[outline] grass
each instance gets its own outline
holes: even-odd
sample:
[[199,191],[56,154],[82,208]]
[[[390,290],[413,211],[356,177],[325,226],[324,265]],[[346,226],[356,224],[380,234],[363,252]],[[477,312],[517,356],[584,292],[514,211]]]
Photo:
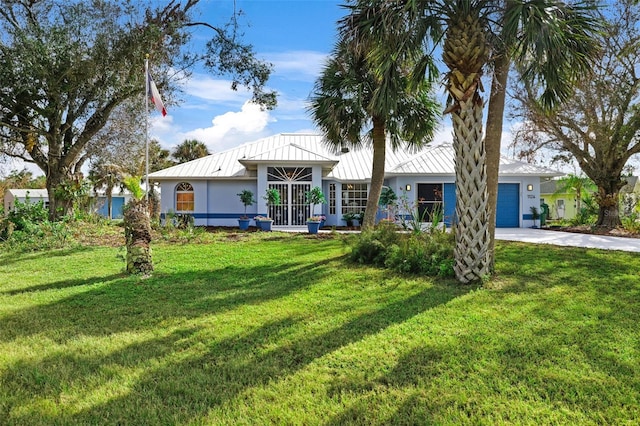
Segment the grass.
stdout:
[[299,235],[256,233],[235,238],[219,235],[193,243],[154,245],[155,274],[147,280],[123,275],[122,249],[96,246],[24,254],[0,253],[0,425],[98,424],[195,425],[260,424],[633,424],[640,416],[640,258],[637,254],[499,242],[497,273],[483,288],[462,286],[450,281],[396,275],[383,270],[346,264],[341,239],[322,239]]

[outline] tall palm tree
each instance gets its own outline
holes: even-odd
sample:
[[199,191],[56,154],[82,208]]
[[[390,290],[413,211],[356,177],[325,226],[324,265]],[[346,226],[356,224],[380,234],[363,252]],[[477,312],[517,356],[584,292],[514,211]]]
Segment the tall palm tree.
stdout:
[[[544,82],[546,86],[539,99],[547,108],[566,98],[571,90],[571,83],[589,67],[589,59],[598,48],[590,32],[599,29],[586,6],[569,6],[559,1],[543,0],[535,2],[516,0],[497,1],[475,0],[356,0],[351,6],[350,20],[363,36],[374,39],[389,38],[396,40],[394,48],[414,49],[427,41],[440,42],[438,35],[443,25],[446,29],[443,39],[443,59],[448,68],[446,83],[449,99],[447,111],[452,114],[456,160],[457,211],[455,262],[456,278],[463,283],[481,279],[491,271],[492,257],[489,220],[495,221],[495,201],[488,203],[489,193],[496,200],[500,145],[496,127],[489,124],[492,134],[490,149],[492,186],[487,185],[487,152],[483,138],[483,106],[481,76],[488,64],[499,66],[501,86],[495,86],[494,96],[504,95],[507,73],[512,59],[525,69],[524,78]],[[380,51],[376,56],[390,58],[379,63],[382,72],[393,66],[389,51],[384,45],[377,45]],[[490,121],[503,116],[504,103],[495,102]]]
[[372,174],[367,203],[362,225],[364,230],[373,227],[384,180],[387,138],[392,149],[418,149],[431,140],[435,131],[439,108],[431,93],[431,82],[423,77],[413,88],[410,84],[409,67],[416,58],[411,55],[417,52],[410,52],[403,58],[396,56],[395,64],[383,75],[376,73],[375,58],[370,56],[371,46],[363,43],[353,34],[343,33],[316,84],[310,100],[309,110],[315,123],[323,132],[329,145],[336,149],[347,147],[358,150],[369,143],[373,149]]
[[181,143],[175,147],[172,153],[172,157],[180,164],[210,155],[210,153],[207,147],[204,143],[194,139],[186,140]]
[[89,179],[93,186],[94,192],[105,187],[105,192],[107,207],[107,214],[109,219],[113,219],[112,208],[112,199],[113,191],[116,186],[120,185],[124,176],[124,172],[120,166],[112,163],[99,162],[94,164],[93,164],[89,171]]

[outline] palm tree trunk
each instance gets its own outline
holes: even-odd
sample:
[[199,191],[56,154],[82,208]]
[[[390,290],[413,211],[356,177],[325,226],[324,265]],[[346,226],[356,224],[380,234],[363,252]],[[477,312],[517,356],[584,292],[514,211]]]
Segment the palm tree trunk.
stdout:
[[128,273],[148,275],[153,271],[150,243],[151,241],[151,231],[149,211],[147,202],[143,199],[132,199],[125,208],[124,217],[125,235],[127,252],[126,259],[126,269]]
[[455,167],[456,171],[456,214],[458,220],[455,227],[455,238],[456,242],[454,252],[455,261],[454,268],[457,279],[463,283],[468,283],[482,279],[490,272],[488,260],[489,248],[489,233],[488,229],[486,157],[484,142],[482,136],[482,124],[483,106],[481,101],[473,96],[468,99],[459,101],[459,110],[452,113],[454,133],[454,147],[456,155]]
[[510,63],[508,56],[504,53],[495,59],[491,91],[488,107],[487,118],[487,124],[485,140],[486,152],[487,190],[489,243],[488,256],[489,267],[492,272],[495,265],[495,257],[494,253],[495,245],[495,234],[497,199],[501,143],[506,93],[506,88]]
[[362,230],[366,230],[374,227],[378,204],[384,181],[384,177],[386,150],[386,145],[385,124],[384,119],[373,117],[373,152],[372,177],[364,216],[362,226]]

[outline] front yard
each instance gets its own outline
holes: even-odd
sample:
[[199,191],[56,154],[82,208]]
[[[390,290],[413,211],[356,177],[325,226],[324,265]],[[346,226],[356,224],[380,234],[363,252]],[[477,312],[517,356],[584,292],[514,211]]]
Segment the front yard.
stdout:
[[344,263],[345,246],[338,238],[313,238],[303,235],[250,233],[235,237],[226,236],[199,243],[154,243],[155,274],[147,280],[121,275],[123,250],[98,246],[22,254],[0,253],[0,425],[91,424],[165,425],[170,424],[501,424],[630,424],[640,418],[640,263],[638,254],[498,242],[497,275],[482,288],[462,286],[454,282],[393,274],[388,271]]

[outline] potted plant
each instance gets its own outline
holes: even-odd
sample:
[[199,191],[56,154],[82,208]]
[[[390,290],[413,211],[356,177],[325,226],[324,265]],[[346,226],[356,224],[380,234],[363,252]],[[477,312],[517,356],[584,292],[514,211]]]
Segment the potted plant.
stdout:
[[346,222],[346,226],[349,227],[353,227],[354,225],[354,220],[355,222],[357,216],[355,213],[351,212],[346,212],[348,213],[343,214],[342,219],[343,220]]
[[308,232],[311,234],[317,234],[325,219],[325,216],[321,215],[317,216],[312,216],[307,219]]
[[537,228],[537,221],[539,218],[540,217],[538,208],[535,206],[531,206],[530,208],[531,214],[534,224],[532,228]]
[[305,193],[306,203],[310,205],[310,216],[315,216],[314,206],[318,204],[323,205],[321,204],[326,204],[326,199],[320,187],[317,186],[308,191]]
[[[268,188],[263,198],[267,204],[267,211],[269,211],[269,207],[272,206],[279,205],[281,201],[280,194],[278,190],[274,188]],[[258,216],[253,219],[256,221],[256,225],[262,230],[267,231],[271,231],[272,227],[273,219],[267,216]]]
[[240,230],[247,230],[249,227],[250,220],[246,213],[247,207],[253,205],[255,202],[254,195],[252,191],[245,189],[237,194],[240,198],[240,199],[244,206],[244,215],[238,219],[239,225]]
[[383,206],[386,210],[387,214],[386,221],[391,221],[393,220],[391,216],[394,207],[396,206],[398,198],[394,191],[390,188],[384,188],[380,196],[379,201],[379,205]]

